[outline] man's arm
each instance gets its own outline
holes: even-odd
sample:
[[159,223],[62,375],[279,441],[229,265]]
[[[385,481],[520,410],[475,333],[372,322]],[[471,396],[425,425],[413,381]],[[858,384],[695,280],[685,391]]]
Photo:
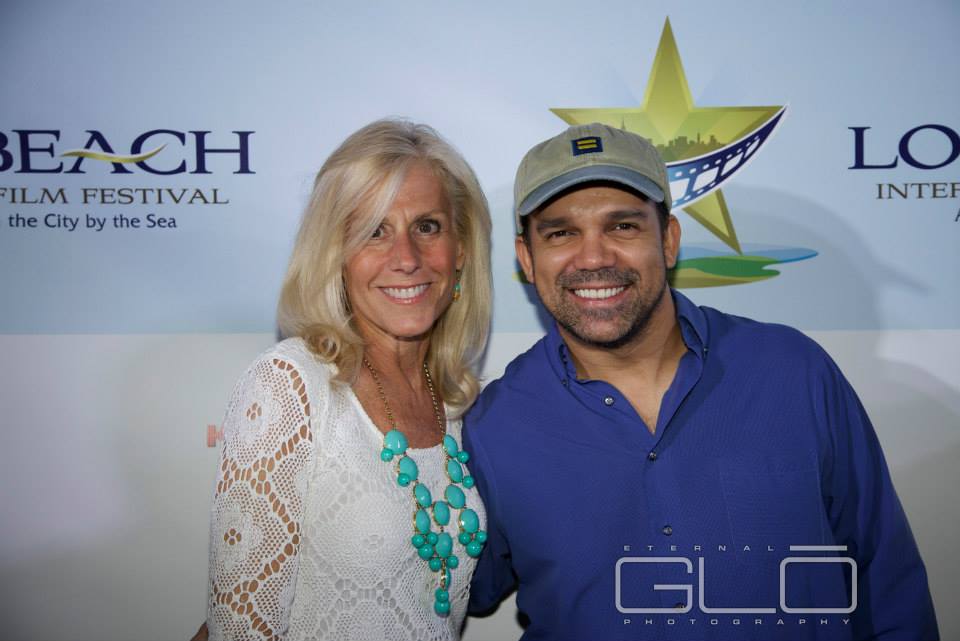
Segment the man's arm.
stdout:
[[471,431],[468,427],[469,415],[465,420],[463,435],[464,448],[471,454],[469,469],[486,508],[488,538],[477,564],[471,583],[469,606],[469,613],[473,615],[487,614],[515,588],[516,580],[512,567],[509,544],[500,525],[496,483],[485,452],[476,440],[471,438]]
[[927,641],[940,639],[925,569],[903,509],[895,491],[876,433],[859,399],[836,365],[831,361],[831,386],[826,392],[829,427],[834,440],[834,461],[823,488],[827,500],[830,522],[837,544],[848,545],[848,554],[857,560],[858,569],[858,605],[852,616],[855,639]]

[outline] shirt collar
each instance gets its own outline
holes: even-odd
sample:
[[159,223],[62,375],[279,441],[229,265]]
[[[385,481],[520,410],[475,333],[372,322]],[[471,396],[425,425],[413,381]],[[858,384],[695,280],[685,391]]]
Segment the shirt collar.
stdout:
[[709,337],[707,318],[703,310],[682,294],[676,290],[671,288],[671,293],[673,297],[678,320],[681,330],[682,336],[687,347],[702,359],[706,356],[709,345],[708,341]]
[[[694,353],[699,359],[703,360],[708,350],[708,326],[706,317],[702,309],[696,305],[689,299],[675,289],[670,289],[681,331],[682,337],[688,349]],[[568,350],[559,332],[558,324],[554,321],[550,326],[546,338],[547,355],[553,368],[561,378],[565,385],[569,381],[576,380],[575,368],[569,356]]]

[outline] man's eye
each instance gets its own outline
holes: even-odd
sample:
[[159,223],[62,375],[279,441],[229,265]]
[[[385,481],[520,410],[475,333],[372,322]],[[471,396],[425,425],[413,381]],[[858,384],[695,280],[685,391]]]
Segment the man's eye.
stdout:
[[384,228],[381,223],[373,232],[370,237],[372,239],[377,239],[383,237],[384,233]]
[[441,230],[441,226],[439,222],[434,220],[425,220],[423,221],[419,221],[416,226],[417,231],[422,234],[431,234],[439,232]]
[[565,237],[569,235],[569,232],[566,230],[556,230],[550,232],[546,234],[545,238],[549,240],[552,239],[557,239]]
[[638,228],[636,224],[630,223],[622,222],[614,225],[613,229],[617,231],[629,231],[634,230]]

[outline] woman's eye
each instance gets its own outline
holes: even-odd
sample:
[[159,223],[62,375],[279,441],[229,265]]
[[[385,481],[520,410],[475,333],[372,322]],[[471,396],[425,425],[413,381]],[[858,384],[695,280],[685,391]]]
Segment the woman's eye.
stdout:
[[434,220],[425,220],[417,223],[416,229],[419,233],[426,234],[438,233],[441,229],[439,222]]
[[373,232],[370,237],[372,239],[376,239],[381,238],[384,234],[384,229],[382,223]]

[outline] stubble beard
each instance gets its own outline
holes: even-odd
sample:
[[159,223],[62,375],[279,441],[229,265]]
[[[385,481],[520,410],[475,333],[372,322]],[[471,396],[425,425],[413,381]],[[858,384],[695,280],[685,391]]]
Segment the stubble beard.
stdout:
[[[629,288],[642,284],[640,273],[632,269],[621,270],[612,268],[606,268],[594,271],[581,271],[558,276],[555,283],[556,305],[550,307],[541,294],[541,299],[559,325],[579,341],[587,345],[607,349],[615,349],[628,344],[642,334],[649,324],[651,318],[663,302],[666,288],[666,266],[652,287],[637,291],[638,295],[613,308],[593,310],[581,308],[572,301],[567,290],[576,286],[600,283],[609,286],[625,286]],[[623,321],[609,334],[603,337],[589,330],[593,322],[608,323],[619,319]]]

